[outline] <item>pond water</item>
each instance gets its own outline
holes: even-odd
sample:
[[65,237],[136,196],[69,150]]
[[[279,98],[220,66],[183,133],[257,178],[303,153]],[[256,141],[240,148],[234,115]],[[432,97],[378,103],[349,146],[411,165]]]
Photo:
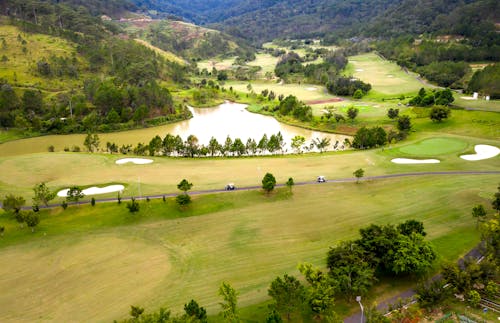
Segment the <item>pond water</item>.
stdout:
[[[120,146],[124,144],[130,144],[134,146],[139,142],[147,144],[154,136],[158,135],[163,139],[167,133],[181,136],[184,140],[190,135],[194,135],[198,138],[199,144],[207,145],[213,135],[222,145],[228,135],[233,139],[240,138],[245,144],[248,138],[253,138],[257,143],[265,133],[269,137],[273,134],[281,133],[287,145],[286,149],[290,152],[291,138],[297,135],[305,136],[307,145],[315,138],[322,138],[327,137],[331,139],[331,143],[327,150],[332,150],[335,142],[339,140],[339,148],[347,136],[313,131],[280,123],[272,117],[248,112],[244,104],[233,103],[227,102],[217,107],[211,108],[189,108],[194,115],[191,119],[171,124],[156,127],[111,133],[99,134],[100,140],[100,148],[105,147],[106,142],[113,142]],[[56,151],[61,151],[66,147],[78,146],[83,149],[84,134],[75,135],[54,135],[18,140],[0,144],[0,157],[38,152],[47,152],[48,146],[53,145]]]

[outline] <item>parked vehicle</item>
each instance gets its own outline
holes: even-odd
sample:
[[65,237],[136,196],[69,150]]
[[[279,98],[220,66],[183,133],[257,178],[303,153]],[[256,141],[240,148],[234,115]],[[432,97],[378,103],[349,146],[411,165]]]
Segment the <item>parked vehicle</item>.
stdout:
[[319,183],[323,183],[327,181],[326,180],[325,176],[318,176],[317,178],[317,182]]
[[225,186],[225,190],[235,190],[236,188],[234,184],[235,183],[230,183]]

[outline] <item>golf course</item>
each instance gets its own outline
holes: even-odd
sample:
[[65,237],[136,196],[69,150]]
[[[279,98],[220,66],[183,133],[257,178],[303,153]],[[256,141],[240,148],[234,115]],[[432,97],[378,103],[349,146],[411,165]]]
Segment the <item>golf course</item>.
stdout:
[[[31,229],[4,210],[0,210],[0,257],[3,261],[0,271],[0,322],[109,322],[126,318],[131,305],[139,305],[151,312],[163,307],[175,314],[182,313],[184,304],[194,299],[207,310],[210,322],[219,322],[220,298],[217,292],[223,281],[237,289],[240,318],[246,322],[264,322],[268,313],[268,288],[274,278],[285,274],[300,275],[296,265],[307,262],[324,269],[328,250],[343,241],[359,238],[359,229],[372,224],[398,224],[411,219],[424,223],[427,239],[435,247],[437,258],[426,276],[437,274],[444,263],[455,262],[480,242],[481,234],[471,213],[472,207],[481,203],[492,214],[491,202],[500,182],[500,113],[497,100],[473,110],[453,109],[449,118],[436,123],[429,118],[430,108],[406,106],[408,98],[417,94],[420,88],[429,86],[418,81],[413,74],[371,52],[350,57],[345,73],[372,84],[372,91],[360,99],[331,95],[323,85],[294,83],[286,84],[262,78],[248,81],[228,80],[223,84],[243,97],[266,90],[286,96],[292,95],[311,105],[312,117],[319,125],[328,105],[337,113],[347,113],[350,107],[356,107],[360,114],[335,129],[349,129],[350,134],[363,127],[380,126],[389,131],[397,128],[397,122],[387,117],[388,109],[397,108],[400,114],[411,119],[412,125],[406,137],[372,149],[328,149],[324,152],[243,156],[231,155],[204,157],[137,156],[106,151],[106,141],[120,146],[147,143],[156,135],[163,137],[181,123],[118,132],[98,133],[101,147],[95,151],[70,151],[74,146],[84,147],[85,134],[49,135],[13,140],[13,131],[0,129],[0,201],[10,194],[25,199],[25,209],[31,209],[35,186],[43,182],[54,193],[60,193],[45,206],[40,204],[39,223]],[[391,279],[382,279],[364,297],[365,303],[380,302],[414,286],[421,277],[409,275]],[[358,303],[338,297],[333,310],[342,318],[358,310]],[[272,72],[277,58],[260,52],[251,65],[262,66],[261,74]],[[199,68],[225,70],[231,68],[232,58],[200,62]],[[179,182],[185,179],[194,185],[186,190],[193,200],[187,205],[180,205],[174,196],[182,193]],[[89,191],[74,203],[65,204],[67,193],[74,186]],[[266,173],[274,174],[278,186],[268,192],[261,189]],[[141,209],[134,213],[126,207],[131,198],[136,198]],[[249,104],[259,112],[264,104],[255,100]],[[234,183],[236,191],[223,191],[227,183]],[[317,176],[325,176],[326,183],[316,183]],[[359,178],[353,174],[358,169],[365,171]],[[353,140],[344,130],[341,137]],[[295,185],[284,185],[292,177]],[[225,126],[211,121],[217,128]],[[433,162],[418,163],[419,159]]]

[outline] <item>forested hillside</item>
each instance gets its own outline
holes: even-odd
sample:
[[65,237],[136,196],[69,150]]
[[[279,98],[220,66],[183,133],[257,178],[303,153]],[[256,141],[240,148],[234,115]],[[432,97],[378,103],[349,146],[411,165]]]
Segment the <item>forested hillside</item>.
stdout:
[[436,0],[372,0],[368,1],[354,0],[311,0],[305,1],[263,0],[259,1],[223,0],[195,1],[177,0],[173,1],[157,0],[134,0],[138,7],[143,10],[153,9],[185,18],[199,24],[211,24],[234,35],[260,42],[280,37],[299,38],[315,36],[324,36],[333,33],[337,36],[365,36],[380,37],[407,34],[417,35],[423,33],[457,34],[469,37],[491,32],[500,13],[497,0],[454,0],[450,1]]
[[126,1],[91,1],[83,6],[81,1],[29,1],[8,0],[1,3],[3,11],[7,16],[0,19],[0,41],[4,50],[0,65],[0,127],[15,127],[30,133],[59,133],[115,130],[187,117],[183,106],[175,105],[170,92],[162,83],[183,84],[186,67],[167,60],[153,50],[123,36],[118,25],[102,20],[99,16],[105,14],[113,15],[134,7]]

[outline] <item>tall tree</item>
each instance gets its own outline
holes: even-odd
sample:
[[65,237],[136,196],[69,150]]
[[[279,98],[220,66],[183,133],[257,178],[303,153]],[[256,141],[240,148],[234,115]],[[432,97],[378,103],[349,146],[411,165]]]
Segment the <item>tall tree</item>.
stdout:
[[306,263],[302,263],[297,267],[306,280],[308,284],[306,288],[306,298],[310,308],[318,320],[319,320],[325,317],[332,317],[336,316],[333,310],[334,302],[334,297],[336,290],[336,284],[330,276],[324,273],[320,269],[312,267],[312,264]]
[[357,116],[359,112],[359,109],[353,107],[349,107],[347,111],[347,115],[350,120],[353,121]]
[[229,283],[223,282],[219,289],[219,295],[223,297],[223,302],[219,303],[222,308],[222,312],[221,313],[226,322],[239,322],[239,318],[237,308],[237,301],[238,293]]
[[374,273],[375,271],[367,260],[367,252],[359,245],[353,241],[347,241],[341,243],[335,247],[330,249],[327,255],[327,265],[331,278],[338,283],[338,291],[349,299],[356,295],[364,295],[376,280]]
[[296,153],[300,154],[302,151],[302,147],[305,143],[305,137],[298,135],[296,135],[296,136],[292,138],[291,146],[295,151]]
[[289,189],[290,193],[292,193],[292,188],[295,184],[293,179],[291,176],[286,183],[286,185]]
[[55,192],[49,191],[51,190],[47,187],[45,181],[34,186],[33,190],[34,192],[34,196],[33,201],[34,205],[38,205],[42,203],[46,206],[48,206],[48,203],[55,198],[56,194]]
[[472,217],[476,219],[476,229],[479,225],[479,222],[483,220],[486,216],[486,211],[483,205],[481,204],[477,204],[479,205],[474,206],[472,210]]
[[177,186],[178,189],[182,191],[187,195],[187,191],[188,191],[192,188],[193,184],[189,182],[185,179],[183,179]]
[[278,277],[272,282],[270,287],[268,290],[268,295],[274,299],[274,306],[279,313],[286,316],[287,320],[291,321],[291,314],[300,310],[305,298],[305,290],[303,285],[294,277],[286,274],[282,278]]

